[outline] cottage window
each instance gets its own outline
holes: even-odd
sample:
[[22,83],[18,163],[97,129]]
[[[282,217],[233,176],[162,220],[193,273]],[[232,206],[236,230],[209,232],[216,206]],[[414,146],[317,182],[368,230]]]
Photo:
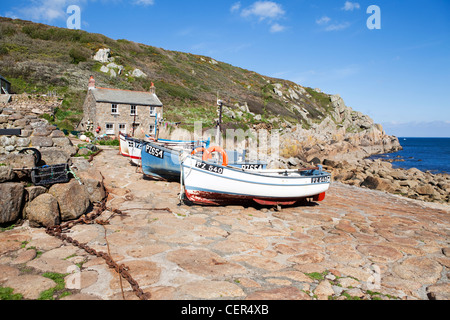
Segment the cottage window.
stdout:
[[151,135],[156,135],[156,129],[155,125],[150,125],[149,127],[149,131]]
[[114,129],[114,124],[110,123],[106,123],[105,126],[106,130],[105,130],[107,135],[113,135],[115,134]]
[[150,116],[156,116],[156,107],[150,107]]
[[137,106],[135,105],[131,105],[130,113],[132,116],[137,115]]
[[118,114],[118,105],[116,104],[112,104],[111,111],[112,114]]
[[119,124],[119,131],[123,133],[126,133],[126,124]]

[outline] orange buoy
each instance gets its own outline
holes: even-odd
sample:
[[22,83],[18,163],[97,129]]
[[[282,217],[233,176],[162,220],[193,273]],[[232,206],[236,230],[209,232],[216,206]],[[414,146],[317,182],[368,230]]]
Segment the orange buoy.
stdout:
[[210,154],[208,150],[206,148],[202,147],[198,147],[194,149],[191,153],[191,155],[194,155],[199,152],[203,152],[203,157],[207,156],[206,155],[210,156]]
[[219,152],[222,156],[223,161],[222,165],[225,166],[229,165],[228,164],[228,156],[224,149],[218,146],[213,146],[207,149],[208,153],[205,153],[202,160],[205,161],[212,158],[212,153],[215,152]]

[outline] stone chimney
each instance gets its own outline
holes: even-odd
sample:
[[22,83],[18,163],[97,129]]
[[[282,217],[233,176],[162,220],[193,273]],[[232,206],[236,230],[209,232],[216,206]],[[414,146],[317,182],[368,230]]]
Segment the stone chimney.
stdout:
[[151,86],[149,92],[152,94],[156,94],[156,89],[153,82],[152,81]]
[[95,89],[95,80],[93,76],[91,76],[89,82],[88,89],[90,90]]

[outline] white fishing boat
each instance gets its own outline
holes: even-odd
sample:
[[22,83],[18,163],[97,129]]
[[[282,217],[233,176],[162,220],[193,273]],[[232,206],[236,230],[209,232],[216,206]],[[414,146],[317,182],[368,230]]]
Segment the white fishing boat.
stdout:
[[128,136],[122,133],[119,133],[119,138],[120,144],[119,146],[120,154],[126,157],[130,157],[130,150],[129,150],[131,143],[126,139]]
[[185,197],[193,203],[211,205],[220,205],[246,201],[254,201],[262,205],[293,205],[298,201],[310,198],[314,201],[322,201],[325,197],[325,193],[329,188],[331,181],[331,174],[323,171],[321,166],[297,170],[248,170],[233,167],[210,162],[186,154],[181,161],[182,173],[182,185]]

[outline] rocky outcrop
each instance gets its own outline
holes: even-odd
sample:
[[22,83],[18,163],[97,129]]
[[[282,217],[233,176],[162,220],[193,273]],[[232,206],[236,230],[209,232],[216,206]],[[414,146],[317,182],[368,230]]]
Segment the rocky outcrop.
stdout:
[[397,138],[386,134],[381,125],[374,123],[372,119],[362,113],[353,111],[351,108],[347,107],[342,99],[339,95],[331,96],[332,110],[328,116],[319,123],[311,123],[310,128],[305,128],[301,125],[297,125],[283,134],[281,138],[280,148],[281,156],[285,158],[296,157],[309,164],[313,158],[336,160],[348,160],[363,159],[371,155],[398,151],[402,148]]
[[93,59],[102,63],[107,63],[115,61],[113,60],[115,59],[111,57],[111,49],[107,48],[102,48],[104,49],[99,49],[97,53],[94,55]]
[[339,181],[345,184],[363,187],[370,189],[401,195],[409,198],[431,202],[450,203],[450,176],[445,174],[433,174],[429,172],[423,172],[415,168],[406,170],[401,168],[397,169],[393,168],[391,163],[380,160],[359,160],[350,162],[344,161],[335,161],[326,159],[323,163],[324,167],[327,171],[331,172],[335,181]]

